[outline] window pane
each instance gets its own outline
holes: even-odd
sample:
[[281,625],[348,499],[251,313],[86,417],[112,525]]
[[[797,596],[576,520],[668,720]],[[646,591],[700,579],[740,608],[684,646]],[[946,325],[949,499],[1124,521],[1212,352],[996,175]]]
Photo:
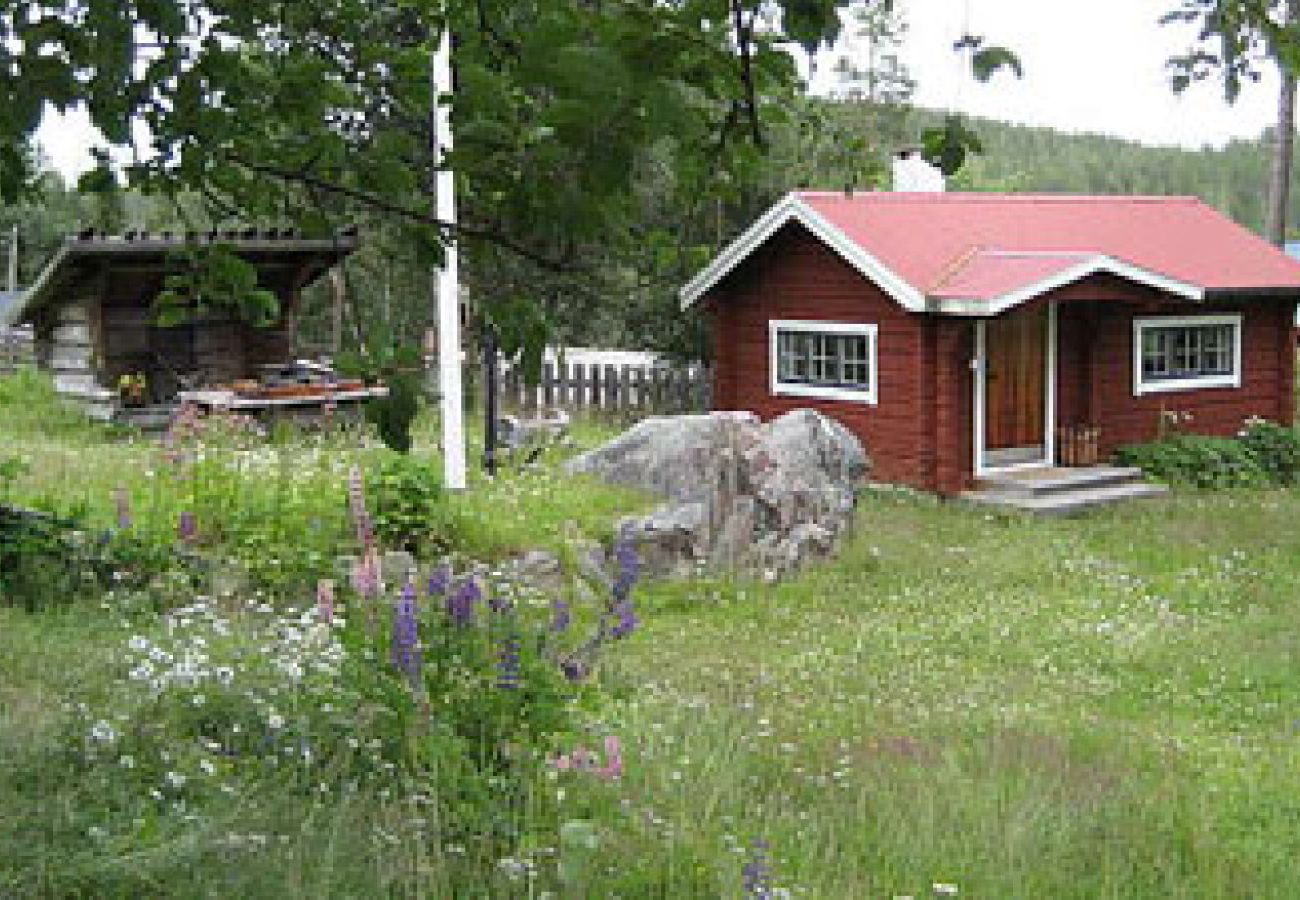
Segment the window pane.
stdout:
[[1235,325],[1193,325],[1188,326],[1150,327],[1142,329],[1142,377],[1147,380],[1194,378],[1232,374],[1234,365]]
[[865,335],[796,331],[777,331],[777,378],[780,382],[860,390],[868,390],[872,379],[869,337]]

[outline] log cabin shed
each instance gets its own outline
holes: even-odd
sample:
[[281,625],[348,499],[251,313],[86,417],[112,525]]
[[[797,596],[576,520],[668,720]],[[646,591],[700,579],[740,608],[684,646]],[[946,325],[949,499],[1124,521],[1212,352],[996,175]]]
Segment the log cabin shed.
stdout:
[[854,194],[799,191],[785,196],[681,290],[683,306],[701,305],[709,316],[715,361],[714,406],[773,416],[807,405],[840,420],[862,439],[873,459],[873,477],[953,496],[1003,474],[1060,466],[1062,442],[1088,433],[1103,460],[1118,446],[1156,438],[1164,412],[1186,413],[1185,429],[1231,436],[1253,415],[1290,425],[1294,414],[1293,320],[1300,295],[1300,264],[1195,198],[882,192]]
[[[297,351],[296,321],[301,292],[357,248],[355,229],[325,238],[304,238],[291,230],[247,230],[180,234],[137,232],[115,237],[89,231],[66,239],[8,318],[14,323],[34,326],[37,365],[53,371],[58,392],[85,404],[92,417],[108,419],[118,413],[118,380],[122,375],[145,374],[150,403],[168,405],[183,388],[253,377],[260,366],[287,362]],[[214,244],[228,248],[256,268],[259,286],[274,293],[280,303],[281,318],[269,327],[256,327],[228,316],[203,313],[180,325],[164,327],[154,323],[153,301],[164,288],[164,279],[185,265],[184,250]]]

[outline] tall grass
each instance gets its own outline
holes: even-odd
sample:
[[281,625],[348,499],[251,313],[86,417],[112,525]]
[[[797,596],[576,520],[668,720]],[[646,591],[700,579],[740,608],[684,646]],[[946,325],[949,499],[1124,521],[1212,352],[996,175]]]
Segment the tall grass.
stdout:
[[[924,896],[949,883],[969,897],[1292,897],[1300,877],[1300,681],[1294,676],[1300,653],[1300,492],[1259,490],[1184,494],[1074,520],[1048,522],[984,513],[895,492],[864,494],[855,531],[835,560],[775,586],[723,580],[654,585],[640,599],[643,627],[606,664],[600,679],[609,699],[587,710],[588,746],[611,734],[623,738],[625,774],[613,783],[569,771],[538,778],[511,812],[520,839],[505,859],[482,856],[448,838],[448,827],[375,792],[307,798],[295,785],[275,779],[198,811],[196,819],[135,845],[99,842],[87,833],[86,809],[103,798],[102,788],[59,757],[56,737],[76,711],[62,703],[95,702],[121,674],[113,653],[141,615],[84,603],[35,615],[0,608],[0,849],[0,894],[153,894],[303,897],[372,895],[739,898],[756,839],[768,844],[772,882],[793,896],[826,898]],[[556,533],[600,534],[612,517],[645,501],[577,484],[548,468],[482,482],[457,502],[473,550],[490,557],[556,541]],[[107,493],[123,479],[144,492],[152,445],[47,434],[34,426],[26,435],[33,467],[18,486],[29,497],[86,498],[99,516],[111,516]],[[301,502],[342,503],[342,488],[324,468]],[[273,496],[275,468],[239,488],[252,496]],[[303,509],[284,499],[287,542],[303,527]],[[370,448],[321,451],[364,463]],[[70,443],[96,451],[79,469]]]

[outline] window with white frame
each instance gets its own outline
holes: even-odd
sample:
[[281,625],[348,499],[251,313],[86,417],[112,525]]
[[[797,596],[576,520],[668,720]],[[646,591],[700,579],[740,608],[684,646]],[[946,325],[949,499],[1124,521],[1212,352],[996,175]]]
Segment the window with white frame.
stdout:
[[1241,383],[1241,354],[1242,320],[1240,315],[1147,318],[1134,320],[1134,391],[1136,395],[1166,391],[1191,390],[1215,387],[1239,387]]
[[876,403],[877,393],[876,345],[877,327],[873,324],[858,324],[805,321],[770,321],[771,387],[774,394]]

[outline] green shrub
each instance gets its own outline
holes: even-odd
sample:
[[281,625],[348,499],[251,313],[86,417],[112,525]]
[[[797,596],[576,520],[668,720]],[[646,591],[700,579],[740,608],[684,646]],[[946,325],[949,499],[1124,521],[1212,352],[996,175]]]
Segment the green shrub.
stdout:
[[9,435],[35,435],[55,437],[75,443],[83,443],[96,435],[96,427],[81,409],[56,392],[52,379],[48,373],[27,367],[11,375],[0,376],[0,431]]
[[441,484],[441,474],[435,466],[415,457],[394,453],[388,454],[367,479],[367,492],[370,498],[376,534],[384,545],[417,554],[426,549],[445,550],[451,545],[449,511]]
[[1261,419],[1251,419],[1239,434],[1240,443],[1251,452],[1259,466],[1273,483],[1281,485],[1293,485],[1300,479],[1300,436],[1294,429]]
[[1152,477],[1168,483],[1213,489],[1262,486],[1269,483],[1269,476],[1254,453],[1243,443],[1234,439],[1190,434],[1175,434],[1155,442],[1121,447],[1116,454],[1117,461],[1125,465],[1137,466]]

